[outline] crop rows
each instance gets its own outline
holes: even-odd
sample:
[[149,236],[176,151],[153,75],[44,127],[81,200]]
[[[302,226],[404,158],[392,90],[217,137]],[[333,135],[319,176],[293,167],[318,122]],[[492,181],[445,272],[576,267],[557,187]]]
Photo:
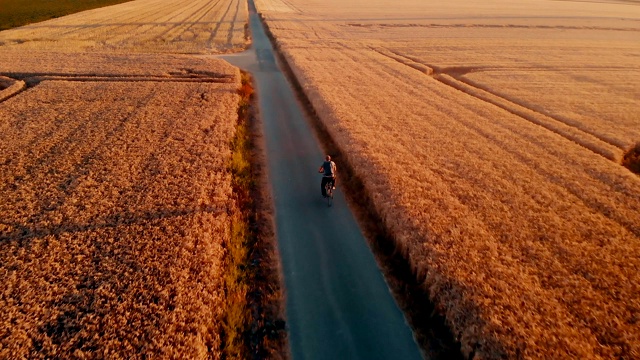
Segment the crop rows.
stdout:
[[[0,304],[4,314],[0,323],[0,358],[43,358],[72,357],[125,358],[145,356],[153,358],[219,358],[221,350],[221,328],[227,302],[223,274],[226,270],[225,249],[231,235],[231,215],[235,208],[228,165],[238,103],[239,72],[235,68],[216,61],[173,56],[140,56],[129,59],[136,66],[117,69],[117,59],[103,63],[104,57],[85,54],[77,58],[87,73],[121,75],[122,81],[44,81],[0,103],[0,253],[0,275],[3,280]],[[178,82],[169,77],[162,81],[127,81],[128,71],[156,75],[179,72],[183,69],[214,71],[228,82]],[[65,74],[74,64],[54,65],[44,56],[14,66],[2,61],[0,73],[17,77],[44,69]]]
[[[637,43],[625,38],[611,45],[609,57],[601,28],[624,27],[613,17],[593,21],[601,6],[616,14],[614,5],[588,4],[578,10],[562,2],[547,14],[526,2],[513,3],[497,1],[474,6],[464,2],[442,2],[442,8],[408,0],[396,10],[373,0],[366,9],[353,2],[292,3],[300,13],[277,12],[279,0],[260,0],[257,4],[301,86],[343,154],[337,162],[348,162],[362,178],[365,188],[401,251],[462,344],[463,354],[485,358],[632,358],[640,356],[640,195],[640,178],[612,160],[621,155],[623,147],[640,140],[635,75],[623,77],[624,69],[638,68],[638,57],[618,55],[621,43],[629,54],[638,54]],[[608,158],[554,130],[517,114],[516,107],[553,120],[604,147],[602,151],[619,152]],[[541,39],[555,35],[577,46],[591,45],[598,56],[581,57],[566,55]],[[504,107],[441,81],[444,76],[502,99]],[[570,35],[556,26],[563,23],[580,29]],[[508,50],[521,45],[536,56]],[[387,10],[385,26],[379,26],[381,9]],[[533,17],[517,16],[519,11]],[[556,62],[543,61],[559,56]],[[566,12],[573,15],[557,19]],[[472,26],[477,23],[497,26]]]
[[0,32],[0,48],[10,48],[73,51],[93,49],[115,51],[140,52],[207,53],[216,53],[242,50],[247,44],[245,29],[247,18],[247,4],[239,0],[181,0],[177,1],[161,0],[140,0],[113,6],[91,10],[6,31]]

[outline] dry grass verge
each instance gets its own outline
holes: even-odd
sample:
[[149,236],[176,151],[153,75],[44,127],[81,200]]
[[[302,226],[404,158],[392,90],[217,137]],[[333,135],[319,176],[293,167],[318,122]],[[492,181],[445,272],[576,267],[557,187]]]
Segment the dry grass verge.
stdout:
[[255,151],[254,136],[258,130],[253,124],[255,120],[253,88],[249,74],[243,72],[239,91],[238,123],[232,146],[233,153],[230,165],[235,200],[240,210],[232,216],[232,236],[228,249],[229,269],[225,275],[228,305],[224,323],[224,334],[222,347],[224,359],[269,359],[282,358],[286,352],[285,346],[286,332],[284,327],[282,299],[273,225],[269,217],[270,210],[266,202],[268,198],[265,187],[261,183],[261,178],[265,175],[261,167],[264,163]]

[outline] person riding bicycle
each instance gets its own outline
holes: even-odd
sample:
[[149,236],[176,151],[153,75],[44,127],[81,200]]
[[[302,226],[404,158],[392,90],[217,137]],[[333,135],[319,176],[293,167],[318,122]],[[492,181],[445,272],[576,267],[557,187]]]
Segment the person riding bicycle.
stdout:
[[335,189],[336,183],[336,170],[337,170],[335,162],[331,161],[331,156],[327,155],[323,163],[318,170],[319,173],[323,173],[323,176],[321,184],[321,188],[322,196],[325,197],[327,196],[325,186],[329,182],[334,190]]

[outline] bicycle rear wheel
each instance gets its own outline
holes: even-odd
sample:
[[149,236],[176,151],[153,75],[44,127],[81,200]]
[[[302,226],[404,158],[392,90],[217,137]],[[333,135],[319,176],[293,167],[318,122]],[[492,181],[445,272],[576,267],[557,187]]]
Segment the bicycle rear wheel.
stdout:
[[332,206],[333,198],[333,188],[331,183],[330,182],[325,185],[326,197],[329,208],[330,207]]

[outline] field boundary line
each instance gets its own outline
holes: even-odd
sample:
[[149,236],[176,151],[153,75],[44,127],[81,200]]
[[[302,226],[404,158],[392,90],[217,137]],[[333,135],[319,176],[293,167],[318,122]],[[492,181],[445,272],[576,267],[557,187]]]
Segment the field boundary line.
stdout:
[[204,83],[234,83],[234,78],[224,75],[197,73],[188,72],[184,74],[180,73],[172,73],[168,76],[156,75],[141,75],[109,74],[98,75],[88,74],[11,74],[11,76],[19,78],[16,82],[24,84],[23,88],[5,98],[3,93],[10,88],[0,91],[0,102],[5,100],[9,97],[14,96],[21,91],[29,87],[33,87],[44,81],[59,81],[82,82],[181,82]]
[[630,27],[622,27],[618,28],[612,27],[584,26],[544,25],[530,25],[508,24],[503,25],[491,24],[467,24],[463,23],[457,24],[439,24],[435,23],[427,24],[420,24],[416,23],[410,24],[369,23],[368,24],[352,23],[348,23],[343,26],[352,27],[359,27],[366,28],[370,27],[393,28],[448,28],[461,28],[465,29],[470,28],[493,29],[525,29],[548,30],[574,30],[581,31],[586,30],[609,31],[640,32],[640,28]]

